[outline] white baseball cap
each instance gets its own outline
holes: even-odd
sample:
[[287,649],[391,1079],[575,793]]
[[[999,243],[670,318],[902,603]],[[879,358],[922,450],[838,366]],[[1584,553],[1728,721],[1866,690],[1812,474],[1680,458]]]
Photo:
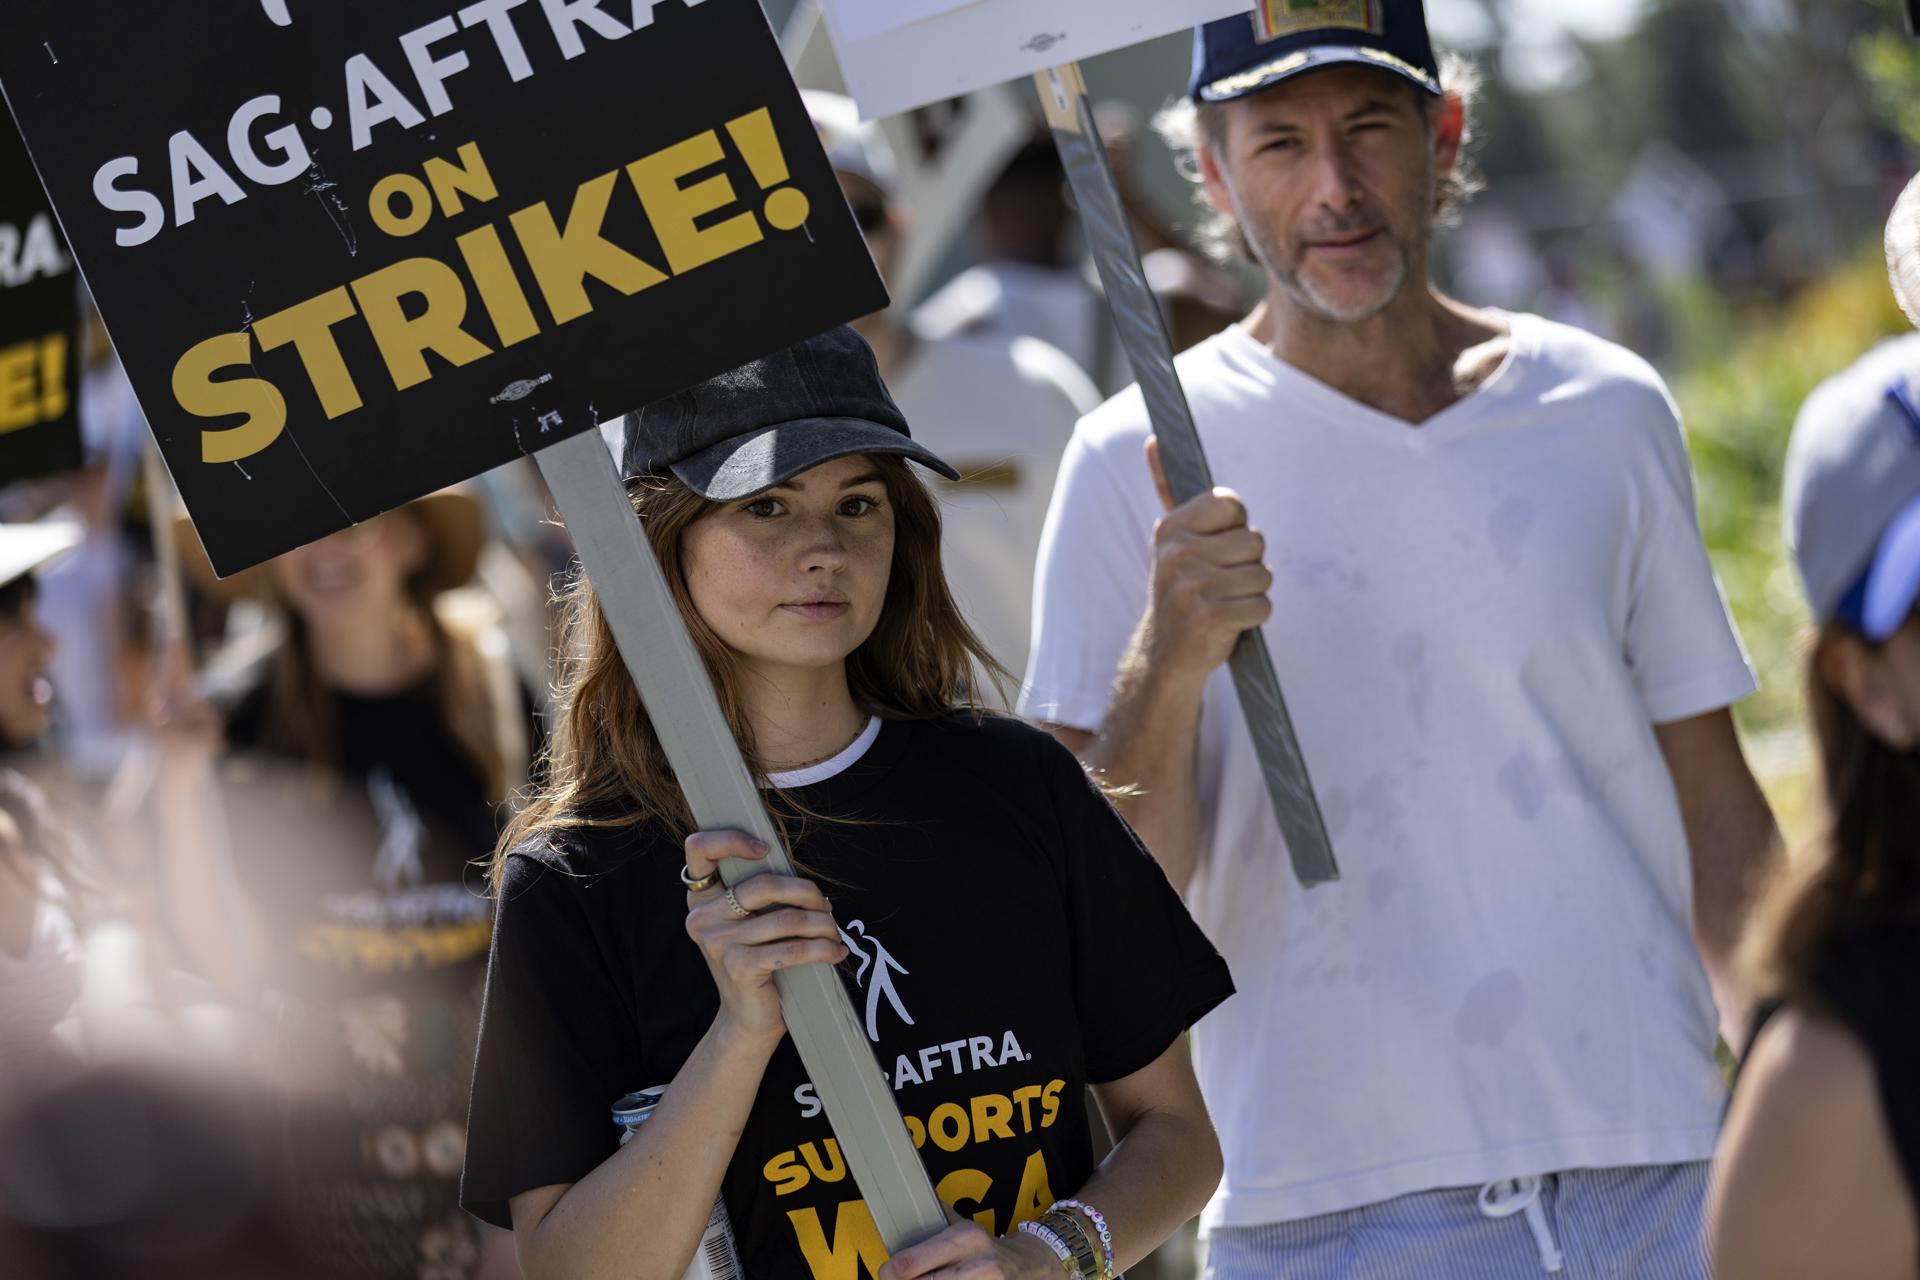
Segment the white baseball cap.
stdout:
[[82,542],[82,527],[74,522],[49,520],[31,523],[0,523],[0,587],[4,587],[53,561]]

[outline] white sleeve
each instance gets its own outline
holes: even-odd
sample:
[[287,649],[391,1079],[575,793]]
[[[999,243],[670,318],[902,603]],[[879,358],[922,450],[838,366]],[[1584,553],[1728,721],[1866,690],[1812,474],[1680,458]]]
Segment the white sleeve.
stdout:
[[1653,466],[1642,466],[1644,503],[1633,561],[1630,604],[1625,631],[1624,656],[1650,720],[1659,725],[1720,709],[1753,693],[1758,685],[1705,548],[1697,519],[1692,472],[1677,417],[1672,415],[1655,436]]
[[[1151,518],[1145,518],[1114,468],[1120,461],[1090,443],[1083,423],[1064,453],[1040,543],[1035,575],[1030,660],[1017,709],[1027,718],[1091,731],[1099,728],[1111,696],[1113,679],[1126,646],[1145,609],[1151,565]],[[1145,484],[1145,453],[1136,460]]]

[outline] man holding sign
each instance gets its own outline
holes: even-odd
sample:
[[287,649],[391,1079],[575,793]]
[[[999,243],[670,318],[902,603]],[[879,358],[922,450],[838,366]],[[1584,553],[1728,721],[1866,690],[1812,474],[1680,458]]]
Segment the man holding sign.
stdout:
[[[1225,1145],[1227,1175],[1205,1218],[1215,1276],[1501,1276],[1616,1268],[1661,1277],[1703,1275],[1698,1215],[1723,1092],[1714,1064],[1715,995],[1730,1026],[1744,1003],[1725,972],[1752,878],[1774,845],[1773,823],[1740,753],[1725,707],[1754,688],[1695,526],[1688,461],[1672,404],[1654,371],[1626,351],[1537,317],[1474,309],[1439,294],[1426,280],[1432,234],[1467,191],[1459,164],[1470,94],[1432,52],[1419,0],[1267,0],[1257,14],[1213,21],[1198,31],[1185,134],[1212,209],[1268,279],[1267,299],[1247,319],[1181,357],[1178,369],[1213,470],[1235,484],[1172,506],[1140,395],[1130,391],[1082,422],[1064,460],[1037,574],[1035,648],[1023,705],[1112,782],[1139,788],[1121,804],[1230,962],[1244,992],[1198,1029],[1197,1068]],[[1224,662],[1240,630],[1264,626],[1343,875],[1309,891],[1294,883]]]

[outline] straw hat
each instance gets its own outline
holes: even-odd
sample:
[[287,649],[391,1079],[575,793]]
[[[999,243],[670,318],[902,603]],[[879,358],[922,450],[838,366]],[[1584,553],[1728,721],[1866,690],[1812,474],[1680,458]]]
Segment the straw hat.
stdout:
[[[418,519],[426,536],[426,560],[422,570],[428,593],[436,595],[465,585],[475,573],[487,534],[485,511],[477,497],[465,488],[450,488],[407,503],[395,511],[408,511]],[[188,519],[183,514],[174,521],[173,536],[182,564],[202,592],[223,603],[273,595],[271,574],[266,562],[218,579]]]
[[33,523],[0,523],[0,589],[44,566],[78,545],[82,540],[82,528],[76,523],[61,521],[46,521]]

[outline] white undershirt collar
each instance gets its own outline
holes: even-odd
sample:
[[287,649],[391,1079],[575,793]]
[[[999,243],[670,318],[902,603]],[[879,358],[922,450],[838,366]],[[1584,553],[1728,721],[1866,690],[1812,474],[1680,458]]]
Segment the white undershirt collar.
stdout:
[[811,785],[835,776],[850,767],[863,756],[877,738],[881,725],[880,717],[872,716],[860,734],[846,747],[830,758],[802,768],[781,772],[774,772],[767,775],[768,784],[778,790]]

